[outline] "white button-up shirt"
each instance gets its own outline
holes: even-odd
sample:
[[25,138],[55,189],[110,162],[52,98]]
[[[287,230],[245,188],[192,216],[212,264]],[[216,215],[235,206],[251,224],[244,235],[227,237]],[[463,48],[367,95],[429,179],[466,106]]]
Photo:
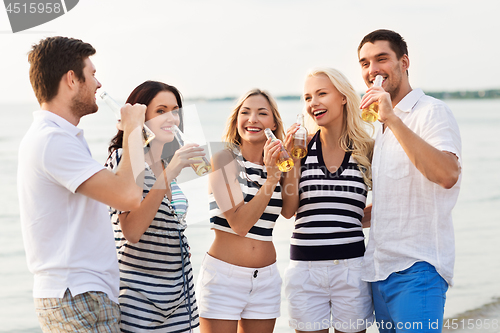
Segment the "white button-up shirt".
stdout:
[[[373,188],[373,205],[368,245],[365,253],[363,280],[370,282],[384,280],[392,273],[404,270],[412,266],[415,262],[424,261],[434,266],[439,274],[451,285],[453,284],[453,272],[455,255],[454,234],[451,211],[457,201],[461,179],[450,189],[445,189],[427,179],[412,163],[390,129],[386,127],[385,131],[380,130],[376,137],[372,166]],[[443,102],[426,95],[419,89],[415,89],[403,98],[396,106],[394,110],[406,126],[431,145],[437,149],[455,154],[461,163],[461,141],[458,125],[450,109]]]

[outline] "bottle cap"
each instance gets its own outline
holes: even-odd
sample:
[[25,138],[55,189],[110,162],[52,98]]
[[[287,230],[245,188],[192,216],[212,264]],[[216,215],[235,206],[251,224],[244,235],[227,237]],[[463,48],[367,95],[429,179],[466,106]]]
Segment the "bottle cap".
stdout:
[[377,75],[375,78],[373,86],[378,87],[382,86],[383,81],[383,77],[381,75]]

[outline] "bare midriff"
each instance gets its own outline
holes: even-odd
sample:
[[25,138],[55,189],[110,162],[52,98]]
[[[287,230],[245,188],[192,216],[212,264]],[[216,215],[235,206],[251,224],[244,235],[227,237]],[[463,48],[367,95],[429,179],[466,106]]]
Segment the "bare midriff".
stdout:
[[233,265],[252,268],[260,268],[268,266],[276,262],[276,252],[272,241],[262,241],[240,236],[223,231],[214,229],[215,233],[215,239],[207,254],[213,257],[220,260]]

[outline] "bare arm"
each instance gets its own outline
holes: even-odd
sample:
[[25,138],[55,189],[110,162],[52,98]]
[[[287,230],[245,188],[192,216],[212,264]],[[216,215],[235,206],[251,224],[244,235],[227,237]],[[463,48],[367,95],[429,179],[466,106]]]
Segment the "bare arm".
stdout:
[[[289,172],[285,173],[282,183],[282,190],[283,204],[281,214],[285,218],[289,219],[294,216],[299,206],[299,186],[301,163],[301,159],[294,159],[294,167]],[[294,124],[287,130],[287,134],[285,140],[285,145],[288,151],[291,152],[293,145],[293,136],[298,129],[298,124]]]
[[436,149],[420,137],[404,124],[399,117],[395,114],[391,104],[390,95],[380,87],[371,87],[363,97],[360,108],[366,107],[375,101],[379,101],[379,111],[380,121],[391,130],[413,164],[427,179],[447,189],[451,188],[458,180],[461,170],[457,157],[453,153]]
[[196,144],[188,144],[176,151],[171,161],[164,170],[155,183],[138,208],[121,214],[119,216],[120,225],[124,236],[130,242],[135,243],[139,241],[144,232],[148,229],[158,210],[166,194],[171,201],[171,195],[170,182],[179,175],[183,168],[190,166],[190,158],[198,156],[204,156],[203,149],[198,148]]
[[361,221],[362,225],[363,228],[367,228],[371,227],[371,217],[372,205],[371,203],[365,207],[364,210],[364,215]]
[[142,198],[142,179],[140,179],[141,187],[135,181],[144,169],[144,157],[142,139],[142,127],[144,120],[146,106],[138,104],[133,105],[127,104],[122,109],[122,126],[124,131],[123,142],[123,153],[120,165],[115,173],[105,169],[98,172],[81,184],[76,191],[77,192],[115,208],[122,210],[130,210],[139,206]]
[[280,178],[281,173],[275,164],[279,150],[279,144],[271,143],[269,139],[265,147],[264,160],[267,171],[267,178],[265,182],[253,198],[247,203],[244,202],[243,195],[237,177],[239,170],[238,164],[227,151],[223,151],[212,159],[213,171],[209,176],[209,184],[218,205],[233,231],[241,236],[245,236],[258,220],[267,206],[271,198],[275,188]]

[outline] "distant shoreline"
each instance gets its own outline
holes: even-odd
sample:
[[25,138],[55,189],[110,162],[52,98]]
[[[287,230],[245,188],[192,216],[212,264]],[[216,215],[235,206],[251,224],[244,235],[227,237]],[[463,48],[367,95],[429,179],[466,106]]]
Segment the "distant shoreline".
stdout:
[[[500,89],[492,89],[490,90],[459,91],[425,91],[426,94],[433,97],[444,100],[451,99],[500,99]],[[238,99],[238,97],[230,96],[220,97],[209,98],[201,97],[189,98],[185,100],[192,101],[206,101],[210,102],[219,101],[233,101]],[[276,100],[285,101],[289,100],[294,101],[300,100],[303,98],[299,95],[280,95],[275,97]],[[364,93],[360,93],[361,97]]]
[[[493,89],[489,90],[454,91],[423,91],[428,95],[441,100],[489,100],[500,99],[500,89]],[[239,97],[234,96],[214,97],[205,97],[199,96],[197,97],[187,97],[183,100],[187,102],[235,102]],[[302,101],[302,95],[277,95],[273,97],[279,101]],[[25,103],[36,104],[36,99],[30,95],[29,100],[17,101],[5,100],[7,101],[0,101],[0,104],[8,105],[25,104]],[[126,97],[116,99],[125,102]],[[358,92],[360,96],[364,96],[364,92]]]

